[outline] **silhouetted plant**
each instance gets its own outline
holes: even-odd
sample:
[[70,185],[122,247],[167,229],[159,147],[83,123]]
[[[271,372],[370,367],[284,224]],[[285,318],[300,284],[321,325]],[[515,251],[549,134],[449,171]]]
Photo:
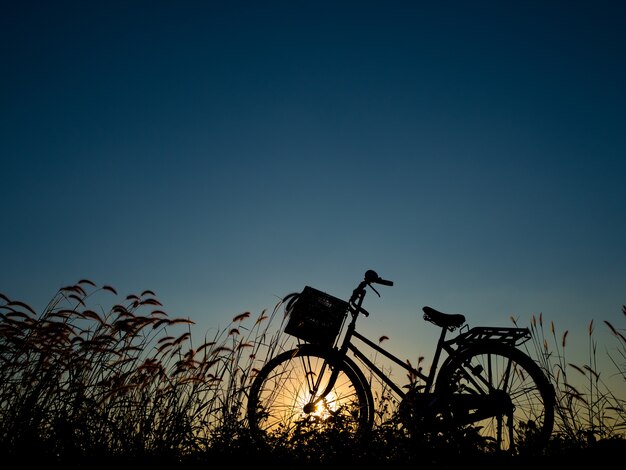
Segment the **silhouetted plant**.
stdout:
[[[264,353],[263,313],[251,329],[247,330],[240,324],[251,314],[247,313],[236,316],[228,328],[193,348],[189,319],[169,318],[151,290],[133,295],[107,309],[89,307],[87,303],[101,301],[102,293],[117,296],[116,290],[108,285],[98,288],[90,280],[82,280],[75,285],[62,288],[39,316],[27,303],[12,300],[0,294],[0,427],[1,448],[23,453],[34,446],[50,455],[89,455],[108,454],[139,455],[164,455],[193,452],[210,444],[213,439],[229,440],[242,429],[242,402],[255,355]],[[276,341],[268,337],[270,348],[276,346]]]
[[[598,357],[597,342],[594,336],[594,326],[593,319],[588,325],[588,362],[580,365],[568,361],[566,355],[568,331],[557,337],[554,323],[550,322],[549,334],[547,333],[542,315],[532,317],[530,326],[534,351],[527,351],[538,361],[549,376],[555,388],[557,399],[557,416],[556,427],[552,440],[555,447],[572,447],[577,448],[589,446],[601,439],[624,439],[626,428],[626,402],[623,397],[617,396],[603,380],[598,365]],[[626,377],[626,342],[624,334],[607,321],[605,323],[618,341],[618,352],[623,362],[609,355],[618,372],[622,377]],[[622,305],[622,311],[626,316],[626,307]]]

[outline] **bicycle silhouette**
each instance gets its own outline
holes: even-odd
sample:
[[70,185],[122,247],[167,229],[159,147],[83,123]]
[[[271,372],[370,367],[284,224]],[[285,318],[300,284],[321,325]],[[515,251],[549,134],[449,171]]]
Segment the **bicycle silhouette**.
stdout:
[[[538,364],[518,346],[531,338],[528,328],[494,327],[468,327],[464,315],[443,313],[429,307],[423,307],[424,319],[441,329],[429,373],[415,368],[356,331],[356,320],[360,314],[370,315],[362,306],[368,287],[378,294],[373,284],[392,286],[394,282],[383,279],[369,269],[347,303],[308,286],[299,294],[292,294],[284,299],[289,319],[284,331],[302,341],[294,348],[270,359],[261,369],[252,382],[247,407],[247,418],[253,436],[266,444],[329,429],[328,425],[340,425],[342,430],[356,437],[366,436],[372,429],[376,410],[371,386],[362,368],[377,376],[400,397],[397,415],[400,427],[413,436],[429,432],[448,432],[471,425],[487,449],[516,453],[521,446],[541,450],[547,445],[554,425],[555,401],[554,388]],[[359,349],[356,340],[385,356],[407,372],[409,383],[401,387]]]

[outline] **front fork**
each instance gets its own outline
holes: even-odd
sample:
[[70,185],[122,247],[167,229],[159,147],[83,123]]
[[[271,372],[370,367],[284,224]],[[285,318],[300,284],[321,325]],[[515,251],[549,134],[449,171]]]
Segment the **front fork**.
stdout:
[[[324,361],[318,373],[315,372],[309,367],[304,366],[307,371],[307,379],[309,390],[309,401],[304,405],[303,410],[306,414],[310,414],[316,411],[318,406],[329,394],[333,388],[336,382],[340,368],[333,365],[336,359],[332,358]],[[323,390],[319,392],[327,369],[330,369],[330,376],[326,385]]]

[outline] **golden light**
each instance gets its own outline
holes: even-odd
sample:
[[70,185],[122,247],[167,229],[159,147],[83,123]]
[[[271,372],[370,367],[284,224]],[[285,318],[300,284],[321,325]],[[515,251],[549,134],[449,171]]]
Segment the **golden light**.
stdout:
[[321,399],[316,403],[313,411],[307,414],[305,410],[309,404],[311,398],[310,393],[306,392],[300,394],[297,401],[297,407],[305,413],[309,417],[318,418],[315,420],[323,421],[331,417],[336,410],[336,395],[331,391],[325,398]]

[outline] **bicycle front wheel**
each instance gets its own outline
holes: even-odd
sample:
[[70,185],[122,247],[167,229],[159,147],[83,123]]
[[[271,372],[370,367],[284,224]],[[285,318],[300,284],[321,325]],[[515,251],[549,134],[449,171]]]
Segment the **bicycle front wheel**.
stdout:
[[444,365],[437,380],[436,391],[449,399],[450,405],[448,409],[454,422],[469,425],[477,432],[478,443],[487,450],[506,451],[513,453],[539,453],[547,446],[554,424],[555,393],[553,387],[537,363],[522,351],[510,346],[496,343],[485,342],[475,344],[461,351]]
[[[283,353],[270,360],[259,372],[252,383],[247,406],[248,423],[253,437],[265,444],[272,446],[304,443],[324,432],[340,431],[343,436],[360,437],[372,427],[374,411],[372,395],[362,374],[350,358],[334,359],[335,352],[331,349],[313,345],[307,345]],[[330,383],[336,372],[336,379]]]

